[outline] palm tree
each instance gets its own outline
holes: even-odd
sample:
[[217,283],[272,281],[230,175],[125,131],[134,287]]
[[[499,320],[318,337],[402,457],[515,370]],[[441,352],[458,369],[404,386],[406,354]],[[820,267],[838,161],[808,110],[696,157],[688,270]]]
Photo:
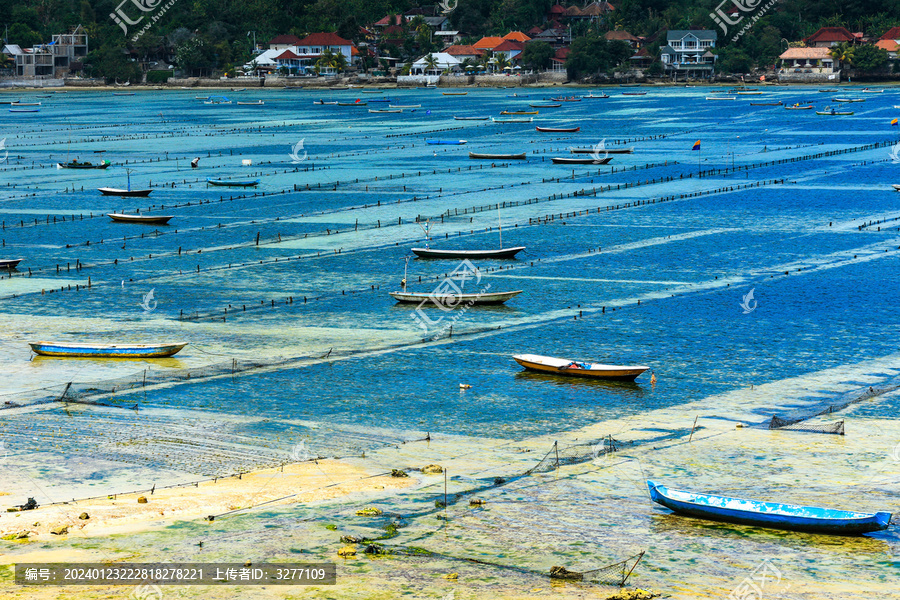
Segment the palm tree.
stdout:
[[485,71],[489,71],[492,64],[492,58],[486,51],[480,58],[477,64]]
[[318,69],[333,67],[334,66],[335,56],[330,48],[325,48],[321,54],[319,58],[315,64]]
[[845,66],[843,65],[852,66],[854,57],[854,47],[847,42],[843,42],[832,48],[829,53],[832,58],[838,61],[841,66],[841,70]]
[[510,66],[510,62],[507,54],[502,52],[495,54],[494,58],[496,59],[495,65],[499,73],[504,71],[506,67]]
[[332,65],[337,71],[339,73],[345,70],[348,64],[346,57],[342,52],[338,52],[333,55],[332,61]]
[[425,62],[426,72],[436,70],[438,67],[438,61],[430,52],[424,59]]

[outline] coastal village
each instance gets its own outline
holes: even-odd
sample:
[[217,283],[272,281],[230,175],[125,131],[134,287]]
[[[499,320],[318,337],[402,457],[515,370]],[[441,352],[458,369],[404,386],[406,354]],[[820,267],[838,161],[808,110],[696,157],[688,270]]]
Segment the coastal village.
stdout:
[[[542,26],[475,37],[453,27],[447,12],[440,4],[416,8],[402,14],[391,14],[359,28],[351,40],[334,31],[311,32],[301,36],[284,32],[266,41],[257,41],[255,31],[247,61],[235,65],[192,68],[186,59],[179,62],[176,46],[159,37],[156,44],[121,50],[136,69],[134,79],[123,81],[93,77],[88,37],[83,25],[73,26],[69,32],[56,34],[47,42],[26,47],[7,37],[0,53],[4,68],[0,70],[0,86],[38,85],[90,85],[110,83],[181,84],[192,77],[212,86],[216,80],[258,79],[260,85],[317,85],[313,80],[329,80],[346,76],[374,82],[420,83],[426,77],[453,85],[476,82],[458,78],[484,76],[526,77],[528,83],[575,83],[582,79],[595,83],[628,81],[697,82],[746,78],[770,82],[803,83],[841,82],[853,77],[887,77],[900,71],[900,24],[875,37],[833,26],[825,27],[800,40],[781,40],[783,50],[771,64],[743,66],[741,72],[720,60],[721,40],[718,30],[697,28],[661,30],[644,37],[616,27],[616,6],[604,0],[582,4],[553,4],[542,18]],[[573,69],[575,55],[589,56],[597,49],[578,45],[579,39],[591,32],[599,32],[612,58],[592,73]],[[872,57],[861,71],[854,55]],[[424,47],[431,51],[415,52]]]

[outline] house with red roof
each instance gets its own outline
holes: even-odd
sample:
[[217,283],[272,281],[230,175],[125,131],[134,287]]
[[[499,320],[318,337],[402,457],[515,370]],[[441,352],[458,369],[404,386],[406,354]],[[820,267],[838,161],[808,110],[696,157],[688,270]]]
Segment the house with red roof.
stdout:
[[626,31],[620,30],[616,31],[610,31],[604,34],[605,39],[609,41],[623,41],[629,44],[634,49],[640,48],[640,39]]
[[527,42],[532,38],[520,31],[512,31],[503,36],[503,40],[509,40],[517,42]]
[[897,60],[900,56],[900,27],[893,27],[883,34],[875,44],[878,47],[887,51],[890,60]]
[[462,61],[469,59],[477,60],[484,54],[485,50],[479,49],[471,45],[451,45],[444,50],[443,52],[452,56]]
[[569,47],[563,47],[558,49],[557,49],[554,55],[551,59],[551,70],[555,72],[560,72],[565,71],[565,62],[569,52]]
[[844,43],[858,43],[861,37],[861,33],[859,37],[843,27],[822,27],[816,32],[803,40],[808,47],[817,48],[829,48]]
[[274,50],[285,50],[296,46],[302,40],[298,37],[290,34],[282,34],[271,39],[268,43],[269,49]]
[[344,55],[348,64],[352,64],[354,57],[354,45],[352,41],[343,38],[332,32],[325,32],[321,33],[313,33],[304,38],[297,43],[295,51],[298,55],[312,57],[321,55],[327,48],[334,53],[340,53]]
[[505,55],[507,59],[510,63],[517,61],[524,49],[525,45],[523,42],[518,42],[510,40],[505,40],[493,49],[494,55],[501,54]]
[[483,37],[473,45],[475,48],[483,50],[492,50],[504,42],[504,39],[500,37]]

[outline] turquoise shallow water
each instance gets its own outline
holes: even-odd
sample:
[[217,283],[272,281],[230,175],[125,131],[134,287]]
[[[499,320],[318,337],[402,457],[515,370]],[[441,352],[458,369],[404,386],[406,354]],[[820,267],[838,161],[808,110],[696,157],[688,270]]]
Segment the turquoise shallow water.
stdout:
[[[539,89],[513,99],[507,90],[473,90],[463,98],[430,90],[384,91],[397,104],[423,104],[413,113],[378,115],[359,107],[315,106],[313,99],[373,99],[353,91],[244,91],[228,97],[266,100],[265,106],[203,105],[196,91],[139,92],[130,98],[85,91],[50,96],[36,115],[0,114],[9,157],[1,166],[2,257],[24,258],[17,273],[0,281],[0,317],[5,325],[0,363],[16,376],[0,388],[4,400],[22,402],[28,390],[132,376],[146,369],[176,378],[187,369],[239,360],[310,359],[311,363],[211,380],[196,379],[119,398],[146,411],[105,413],[102,423],[48,409],[36,417],[0,411],[5,447],[14,456],[51,460],[52,453],[83,456],[101,485],[117,485],[131,461],[146,467],[210,476],[286,458],[299,438],[321,455],[356,455],[428,433],[516,442],[614,419],[633,418],[750,387],[810,376],[810,389],[757,399],[744,418],[757,424],[806,402],[829,401],[840,390],[885,382],[896,375],[887,368],[840,377],[841,369],[894,354],[897,347],[898,196],[889,186],[900,181],[890,145],[814,159],[812,154],[896,141],[897,91],[870,95],[853,117],[833,118],[747,105],[761,96],[733,102],[706,102],[707,91],[672,89],[637,97],[585,100],[542,112],[531,125],[452,120],[453,115],[497,114],[550,96]],[[395,305],[385,292],[396,289],[406,267],[411,289],[430,292],[457,263],[405,259],[426,237],[419,221],[431,218],[431,247],[496,247],[498,212],[505,244],[528,247],[517,261],[478,261],[490,290],[524,290],[504,307],[453,311],[437,327],[453,321],[454,337],[426,346],[410,306]],[[173,362],[29,361],[28,339],[148,340],[177,338],[192,342]],[[580,382],[524,373],[510,358],[517,352],[650,365],[660,381],[653,387],[644,374],[633,385]],[[196,449],[176,456],[136,456],[106,443],[111,430],[127,435],[196,436]],[[602,141],[607,147],[635,146],[634,155],[616,155],[608,167],[556,167],[548,159]],[[119,226],[98,215],[122,208],[176,216],[167,228]],[[95,187],[124,185],[127,159],[134,187],[154,186],[150,199],[106,199]],[[552,499],[532,497],[544,526],[581,493],[577,486]],[[51,163],[68,158],[113,161],[108,171],[56,170]],[[205,177],[261,178],[254,190],[206,188]],[[766,99],[828,101],[809,89],[775,88]],[[528,152],[527,161],[469,161],[469,152]],[[218,438],[258,449],[249,459],[222,458]],[[535,124],[580,124],[578,134],[538,134]],[[48,494],[67,494],[86,479],[75,474],[66,483],[49,481]],[[649,528],[665,537],[680,531],[663,516],[653,515]],[[879,417],[895,409],[896,398],[879,403],[880,414],[862,406],[859,417]],[[647,528],[646,515],[636,511],[622,531]],[[434,138],[468,140],[465,146],[426,146]],[[151,288],[159,305],[149,313],[139,305]],[[290,154],[301,140],[308,159],[294,163]],[[746,313],[740,303],[752,288],[755,309]],[[603,186],[595,196],[554,197]],[[593,508],[577,518],[594,521],[603,511]],[[631,206],[635,202],[675,196],[675,200]],[[696,174],[733,165],[746,170]],[[602,541],[601,534],[585,529],[582,537]],[[340,360],[317,362],[329,350]],[[724,478],[740,476],[717,464]],[[63,424],[78,435],[55,433]]]

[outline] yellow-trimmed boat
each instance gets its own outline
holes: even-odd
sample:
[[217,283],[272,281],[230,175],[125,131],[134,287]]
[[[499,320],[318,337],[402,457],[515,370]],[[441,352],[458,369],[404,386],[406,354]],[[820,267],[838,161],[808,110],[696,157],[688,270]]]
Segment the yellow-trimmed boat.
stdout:
[[610,365],[578,361],[562,358],[528,354],[512,356],[514,360],[523,367],[530,370],[560,375],[628,381],[632,381],[638,376],[649,368],[648,366],[622,365]]

